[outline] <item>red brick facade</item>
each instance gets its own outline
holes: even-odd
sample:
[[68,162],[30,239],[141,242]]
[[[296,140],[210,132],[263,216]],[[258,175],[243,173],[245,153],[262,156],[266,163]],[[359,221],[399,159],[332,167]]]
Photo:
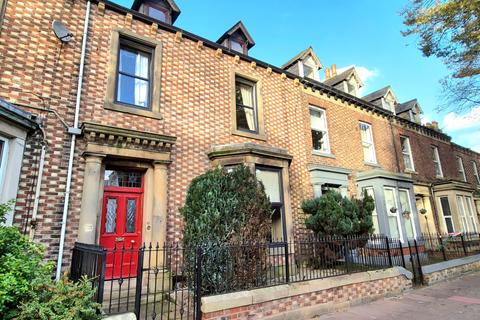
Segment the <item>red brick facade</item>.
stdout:
[[[328,93],[311,90],[309,84],[301,84],[297,78],[246,57],[241,58],[214,45],[170,27],[101,2],[93,1],[88,35],[86,63],[80,110],[80,123],[90,122],[107,126],[176,137],[176,142],[171,151],[171,162],[168,166],[168,186],[166,230],[167,241],[179,241],[182,237],[182,219],[178,210],[183,204],[187,187],[192,179],[212,166],[207,153],[211,146],[251,142],[258,145],[284,149],[293,157],[288,171],[289,177],[290,212],[293,222],[293,233],[297,238],[304,232],[303,215],[300,209],[301,202],[313,194],[308,165],[315,164],[346,168],[352,171],[349,177],[349,194],[358,194],[355,179],[357,173],[378,168],[395,173],[403,171],[398,134],[410,135],[416,170],[414,178],[426,183],[433,180],[433,171],[430,154],[424,153],[425,145],[436,144],[439,148],[445,177],[455,179],[457,172],[453,154],[462,154],[469,183],[474,179],[470,162],[474,159],[480,164],[479,155],[422,133],[393,121],[392,117],[354,102],[346,102],[344,98],[330,98]],[[0,97],[42,116],[48,146],[34,241],[47,245],[49,257],[57,256],[65,189],[70,138],[62,121],[72,127],[73,121],[86,1],[27,1],[9,0],[6,8],[0,42]],[[124,31],[162,43],[160,119],[105,109],[112,34],[115,30]],[[263,101],[265,139],[249,138],[232,134],[231,96],[235,93],[232,78],[235,73],[254,78],[262,83],[260,95]],[[74,160],[65,252],[68,261],[70,250],[78,236],[82,190],[84,181],[86,136],[78,139]],[[39,148],[32,144],[26,148],[17,201],[15,223],[25,231],[29,228]],[[309,105],[326,109],[332,157],[313,156],[310,127]],[[368,122],[372,126],[378,167],[364,164],[358,121]],[[75,36],[71,42],[62,46],[51,30],[51,24],[54,19],[61,20]]]

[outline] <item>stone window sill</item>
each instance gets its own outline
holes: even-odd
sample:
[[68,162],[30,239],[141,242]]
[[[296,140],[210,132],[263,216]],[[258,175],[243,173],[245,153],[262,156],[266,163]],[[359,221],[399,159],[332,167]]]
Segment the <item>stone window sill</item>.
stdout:
[[381,168],[381,167],[378,163],[366,162],[365,160],[364,164],[368,166],[379,168]]
[[312,155],[313,155],[329,158],[336,159],[336,156],[334,154],[322,152],[317,150],[312,150]]
[[116,111],[124,113],[132,114],[141,116],[160,120],[163,119],[163,118],[159,112],[148,110],[143,110],[133,107],[131,107],[124,105],[118,103],[106,102],[104,106],[105,109],[110,110]]
[[259,140],[266,141],[267,139],[266,135],[261,133],[255,133],[247,132],[239,130],[232,130],[232,134],[235,135],[250,138]]

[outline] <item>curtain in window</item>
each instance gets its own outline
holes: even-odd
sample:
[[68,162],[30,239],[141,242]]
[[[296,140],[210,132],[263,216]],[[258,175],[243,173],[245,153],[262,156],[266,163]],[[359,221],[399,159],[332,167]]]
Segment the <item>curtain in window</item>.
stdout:
[[[148,106],[148,89],[149,85],[147,81],[141,79],[135,78],[135,105],[144,106],[144,107]],[[144,78],[148,79],[149,75],[149,61],[148,57],[141,54],[138,54],[136,58],[136,62],[135,75]]]
[[253,87],[246,86],[240,85],[240,91],[243,105],[251,107],[251,109],[249,108],[244,108],[245,115],[247,121],[248,129],[254,131],[255,129],[255,117],[254,113],[253,94]]

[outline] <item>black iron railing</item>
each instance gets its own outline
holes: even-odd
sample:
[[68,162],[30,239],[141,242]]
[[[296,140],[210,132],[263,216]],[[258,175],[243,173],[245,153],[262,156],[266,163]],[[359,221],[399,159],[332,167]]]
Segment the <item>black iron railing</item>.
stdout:
[[201,319],[201,296],[213,295],[344,275],[366,271],[401,266],[411,270],[417,283],[423,283],[422,265],[434,263],[480,253],[480,234],[428,235],[406,241],[375,235],[351,237],[326,237],[287,242],[230,244],[206,243],[190,248],[184,248],[179,245],[167,245],[151,244],[140,246],[119,244],[110,249],[77,243],[73,252],[71,278],[76,281],[85,275],[97,290],[97,301],[101,303],[106,313],[134,312],[138,319]]

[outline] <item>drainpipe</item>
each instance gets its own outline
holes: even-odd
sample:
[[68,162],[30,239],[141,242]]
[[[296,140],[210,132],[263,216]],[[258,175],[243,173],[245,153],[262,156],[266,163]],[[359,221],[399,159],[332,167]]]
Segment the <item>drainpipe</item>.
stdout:
[[41,156],[40,154],[39,168],[37,177],[35,193],[33,210],[30,223],[29,240],[33,242],[35,232],[36,224],[36,219],[38,211],[39,200],[40,196],[41,186],[43,174],[45,156],[46,152],[46,146],[47,144],[45,139],[46,137],[44,129],[41,126],[40,128],[43,137],[42,141]]
[[62,221],[60,239],[56,273],[56,281],[60,280],[64,250],[65,238],[70,196],[71,183],[71,179],[73,166],[76,137],[77,135],[81,134],[81,130],[78,128],[80,105],[84,71],[89,22],[91,2],[88,0],[86,7],[81,53],[78,82],[76,98],[74,126],[68,129],[68,131],[71,135],[71,141],[67,175],[64,204]]

